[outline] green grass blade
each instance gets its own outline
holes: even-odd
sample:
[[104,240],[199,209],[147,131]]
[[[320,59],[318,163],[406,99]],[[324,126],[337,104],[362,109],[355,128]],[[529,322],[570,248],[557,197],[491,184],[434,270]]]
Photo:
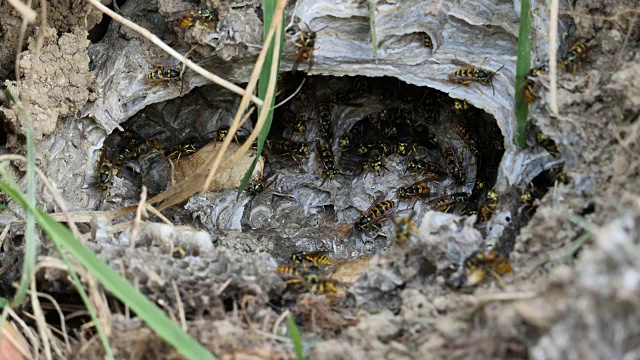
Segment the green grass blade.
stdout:
[[377,40],[375,26],[375,12],[376,0],[369,0],[368,3],[369,17],[369,21],[371,36],[371,41],[373,48],[373,56],[377,64]]
[[303,346],[301,334],[294,320],[292,315],[287,316],[287,327],[289,335],[293,343],[294,347],[294,351],[296,355],[296,360],[304,360]]
[[97,278],[106,289],[128,306],[151,328],[161,337],[188,359],[216,359],[211,353],[187,334],[176,324],[169,319],[166,314],[108,266],[105,262],[99,259],[95,254],[76,239],[66,227],[52,219],[48,214],[37,208],[32,204],[28,203],[24,195],[16,186],[4,181],[0,181],[0,188],[8,194],[20,206],[33,213],[36,221],[54,243],[62,249],[67,251],[73,256]]
[[[25,239],[23,267],[19,286],[16,294],[12,301],[12,307],[19,306],[26,295],[32,275],[33,269],[35,267],[37,246],[35,236],[35,221],[34,216],[30,211],[26,211],[26,216]],[[35,204],[36,181],[35,176],[35,145],[31,123],[24,110],[17,102],[9,90],[6,90],[7,97],[18,109],[20,117],[24,124],[26,131],[27,157],[27,170],[26,174],[27,180],[27,199],[31,204]]]
[[515,109],[517,121],[517,144],[521,147],[526,147],[526,123],[528,115],[528,104],[524,99],[521,91],[526,81],[525,77],[530,68],[531,54],[531,7],[530,0],[521,0],[521,9],[519,33],[517,48],[517,62],[516,71],[515,94]]
[[[270,130],[273,116],[273,107],[275,103],[275,95],[270,104],[265,104],[260,108],[258,116],[264,111],[269,111],[265,123],[258,136],[257,156],[245,174],[238,190],[236,201],[248,184],[263,150],[265,141]],[[262,67],[258,83],[258,97],[264,101],[267,91],[271,74],[271,70],[274,48],[274,43],[270,43],[268,49],[268,51]],[[277,2],[277,0],[264,0],[263,4],[264,14],[264,38],[266,38],[272,23]],[[275,35],[281,45],[278,57],[278,70],[280,67],[280,63],[284,41],[284,27],[281,28],[280,34]]]

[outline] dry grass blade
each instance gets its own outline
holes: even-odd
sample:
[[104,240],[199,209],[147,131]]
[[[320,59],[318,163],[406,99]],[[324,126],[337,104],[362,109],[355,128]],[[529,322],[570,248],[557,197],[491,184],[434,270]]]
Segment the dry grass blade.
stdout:
[[139,204],[138,204],[135,217],[133,222],[129,244],[129,248],[132,249],[135,247],[135,241],[138,234],[141,223],[141,218],[144,212],[144,217],[148,217],[145,207],[145,203],[147,194],[147,190],[146,186],[142,185],[142,187]]
[[30,6],[30,0],[28,5],[27,5],[18,0],[8,0],[8,3],[14,7],[14,8],[26,22],[31,23],[35,22],[37,14]]
[[550,96],[550,109],[552,114],[557,116],[558,112],[557,89],[557,43],[558,21],[558,14],[559,0],[551,0],[549,43],[549,68],[550,90],[549,88]]
[[[180,54],[153,34],[148,30],[125,18],[119,15],[101,3],[97,0],[87,0],[96,8],[113,19],[127,27],[137,32],[165,51],[191,69],[207,79],[239,95],[252,94],[252,92],[244,89],[211,73]],[[259,106],[262,106],[263,102],[258,97],[251,95],[249,99]]]

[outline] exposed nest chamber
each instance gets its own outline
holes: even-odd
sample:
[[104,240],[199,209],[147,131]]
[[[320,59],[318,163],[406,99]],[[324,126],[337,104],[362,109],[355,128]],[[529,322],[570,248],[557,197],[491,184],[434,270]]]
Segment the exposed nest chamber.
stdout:
[[[494,197],[490,194],[507,194],[519,185],[518,195],[551,157],[542,149],[519,151],[512,142],[516,132],[513,95],[518,19],[511,3],[480,1],[474,3],[405,1],[395,4],[377,3],[375,25],[379,56],[373,60],[367,8],[358,2],[332,3],[302,0],[288,10],[288,18],[300,17],[299,26],[317,30],[315,61],[300,92],[276,111],[266,150],[266,162],[260,191],[247,192],[236,201],[236,189],[195,195],[174,216],[186,223],[192,223],[218,236],[218,244],[250,252],[263,250],[284,261],[293,252],[303,250],[326,250],[341,258],[373,254],[388,247],[395,235],[393,221],[382,221],[359,232],[356,224],[371,206],[382,200],[394,200],[389,219],[413,215],[418,224],[429,210],[477,217],[474,230],[461,233],[456,246],[448,245],[448,260],[431,259],[437,269],[460,263],[490,239],[493,245],[521,210],[519,195]],[[237,96],[212,85],[187,70],[183,84],[171,82],[166,86],[151,86],[143,80],[154,68],[149,64],[150,48],[138,39],[124,39],[109,35],[92,49],[95,68],[106,69],[97,76],[104,93],[84,110],[111,134],[103,143],[106,148],[130,132],[143,141],[149,153],[119,158],[124,165],[104,201],[96,200],[98,206],[115,207],[136,202],[141,182],[153,192],[160,192],[170,184],[172,167],[166,157],[188,157],[193,150],[221,139],[238,103]],[[160,2],[158,26],[176,26],[177,49],[200,43],[191,56],[213,72],[240,83],[247,80],[261,35],[260,11],[250,6],[220,8],[218,21],[202,22],[181,30],[174,15],[189,5]],[[286,54],[298,48],[288,41],[283,60],[278,100],[293,94],[308,70],[305,63],[295,75],[288,72],[297,56]],[[463,63],[488,71],[489,81],[466,84],[451,82],[450,75],[464,68]],[[239,142],[253,127],[247,123],[239,134]],[[116,162],[120,152],[133,150],[123,147],[111,155]],[[126,14],[138,11],[133,5],[121,9]],[[450,216],[445,221],[456,222],[465,217]],[[421,230],[428,230],[430,218],[424,221]],[[300,42],[300,34],[288,35]],[[473,221],[463,226],[473,230]],[[105,194],[96,190],[95,199]],[[125,132],[113,129],[123,125]]]

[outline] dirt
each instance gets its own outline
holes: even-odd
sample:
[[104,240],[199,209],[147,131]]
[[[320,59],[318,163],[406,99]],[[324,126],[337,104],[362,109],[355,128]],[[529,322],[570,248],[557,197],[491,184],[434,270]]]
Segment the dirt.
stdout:
[[[407,159],[394,155],[389,158],[390,175],[346,178],[323,185],[316,152],[299,164],[288,155],[269,154],[266,168],[279,175],[265,192],[254,197],[244,193],[236,202],[236,189],[196,194],[187,202],[164,213],[174,222],[194,227],[175,231],[167,225],[168,235],[151,235],[152,230],[144,231],[135,250],[128,247],[130,231],[118,233],[111,218],[95,219],[88,246],[177,321],[184,310],[188,332],[220,358],[293,358],[293,348],[280,314],[289,309],[304,334],[306,355],[312,359],[401,358],[586,358],[638,358],[639,314],[640,208],[639,180],[640,169],[640,22],[635,19],[634,1],[611,2],[592,0],[578,2],[571,11],[577,32],[568,41],[586,41],[590,57],[575,74],[559,71],[558,114],[550,113],[546,78],[541,81],[540,98],[530,106],[530,122],[557,143],[559,155],[553,157],[537,144],[533,132],[528,140],[532,171],[520,179],[562,162],[569,182],[552,181],[546,195],[534,200],[535,209],[523,208],[518,201],[524,184],[510,183],[497,167],[491,169],[492,181],[509,185],[500,190],[500,207],[490,225],[478,226],[458,208],[451,214],[428,212],[425,204],[417,203],[415,221],[419,230],[407,243],[396,243],[393,223],[387,221],[378,234],[354,238],[353,223],[375,198],[375,190],[401,186],[407,178],[400,174]],[[230,123],[238,98],[212,86],[202,87],[192,78],[184,95],[173,85],[141,99],[141,88],[131,87],[113,113],[91,118],[94,107],[102,112],[119,99],[101,92],[112,85],[108,80],[95,86],[92,59],[113,73],[114,59],[105,58],[105,48],[90,54],[87,32],[100,18],[81,1],[68,7],[56,2],[49,10],[50,20],[41,54],[34,59],[33,28],[20,66],[24,78],[34,73],[34,86],[25,92],[36,130],[41,164],[73,210],[112,209],[137,202],[141,180],[132,166],[115,178],[112,191],[104,196],[95,188],[96,164],[107,135],[120,125],[159,141],[164,149],[190,137],[212,146],[213,132]],[[274,272],[295,250],[327,250],[337,268],[328,271],[341,289],[336,297],[294,293]],[[127,317],[114,300],[112,310],[110,340],[117,358],[176,358],[180,355],[134,317]],[[465,272],[465,260],[476,251],[493,249],[507,257],[514,271],[497,279],[489,273],[478,286],[453,287],[451,282]],[[253,8],[232,13],[228,19],[249,19],[236,44],[215,38],[208,44],[219,52],[213,63],[235,59],[257,31]],[[0,56],[0,76],[11,74],[19,18],[6,6],[0,9],[3,35]],[[143,59],[137,58],[138,36],[120,29],[115,44],[131,62],[119,64],[130,79],[142,77]],[[74,357],[92,358],[105,356],[93,332],[83,328],[72,340]],[[349,86],[344,79],[310,77],[305,88],[314,105],[327,93]],[[12,106],[0,109],[9,137],[7,147],[22,152],[24,131]],[[39,289],[59,297],[72,289],[63,272],[48,270],[39,274]],[[348,130],[362,114],[362,106],[336,105],[336,136]],[[19,257],[21,230],[14,227],[3,247],[2,265]],[[440,137],[462,148],[443,122],[435,126]],[[13,268],[1,279],[4,291],[19,274]],[[346,173],[357,172],[359,164],[343,154]],[[476,162],[466,170],[474,180],[485,171]],[[184,9],[178,5],[159,4],[163,15]],[[170,254],[174,244],[186,248],[186,257],[178,258]],[[50,196],[39,198],[46,210],[56,211]],[[292,136],[286,126],[274,124],[276,135]],[[5,84],[17,96],[24,90],[8,79]],[[321,130],[313,126],[305,137],[315,138]],[[368,114],[380,110],[364,100]],[[247,75],[240,71],[229,75],[237,81]],[[130,4],[122,11],[131,15],[137,7]],[[459,190],[471,192],[474,187],[465,183]],[[5,211],[2,222],[15,219]],[[161,23],[146,23],[157,31]],[[252,129],[247,123],[241,136]],[[290,107],[298,114],[303,107]],[[53,253],[47,245],[42,252]]]

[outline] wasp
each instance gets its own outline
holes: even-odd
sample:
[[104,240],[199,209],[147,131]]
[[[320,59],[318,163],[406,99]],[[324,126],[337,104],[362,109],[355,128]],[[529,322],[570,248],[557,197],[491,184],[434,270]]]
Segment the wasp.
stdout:
[[410,174],[415,174],[420,172],[421,176],[426,174],[428,179],[433,180],[439,179],[447,175],[441,168],[438,164],[430,161],[426,161],[421,159],[410,159],[408,163],[406,168],[405,173],[409,171],[414,171]]
[[337,284],[332,280],[313,273],[308,273],[304,275],[304,282],[307,287],[309,292],[313,294],[334,294],[338,292],[337,288]]
[[383,110],[378,113],[369,115],[368,118],[371,127],[375,129],[379,130],[382,128],[382,124],[384,124],[388,122],[390,117],[388,112],[387,110]]
[[396,154],[404,156],[408,156],[412,154],[416,150],[416,146],[415,144],[408,141],[399,141],[393,145],[393,152]]
[[364,163],[363,167],[366,172],[371,171],[375,173],[373,174],[380,175],[384,170],[389,171],[383,162],[384,158],[378,149],[373,149],[369,155],[369,160]]
[[432,48],[433,46],[432,40],[431,38],[427,33],[423,33],[423,46],[427,48]]
[[389,217],[392,211],[396,204],[394,200],[382,200],[379,197],[365,212],[355,224],[355,229],[362,232],[366,230],[370,226],[371,226],[379,230],[381,229],[376,225]]
[[555,157],[559,156],[559,151],[556,144],[554,140],[542,133],[538,133],[537,135],[536,133],[536,139],[541,146],[550,154]]
[[487,222],[492,216],[496,209],[499,198],[499,196],[497,192],[493,190],[489,190],[485,196],[484,200],[481,203],[478,212],[479,213],[478,218],[478,222]]
[[250,182],[247,186],[245,190],[251,195],[249,196],[255,196],[261,193],[272,184],[276,181],[276,177],[271,178],[271,172],[266,175],[261,176],[256,178],[255,181]]
[[512,271],[512,267],[507,259],[495,250],[492,250],[487,253],[480,251],[473,252],[463,263],[465,273],[464,276],[466,285],[475,286],[482,282],[486,276],[487,272],[491,273],[501,284],[503,286],[501,279],[502,276]]
[[459,112],[468,110],[469,107],[467,101],[463,99],[462,100],[458,99],[455,99],[454,102],[454,109]]
[[144,140],[140,136],[140,141],[132,142],[131,145],[131,149],[125,149],[125,158],[128,160],[137,158],[153,150],[159,150],[162,148],[156,138],[149,141]]
[[198,150],[198,145],[194,140],[193,142],[189,142],[178,145],[172,146],[164,150],[164,153],[167,159],[174,161],[179,161],[181,157],[186,157],[191,155]]
[[5,192],[0,192],[0,210],[4,210],[8,208],[10,198],[9,200],[9,198]]
[[460,121],[456,121],[453,126],[454,132],[462,139],[463,139],[466,144],[474,155],[478,155],[478,144],[476,138],[472,135],[470,130],[465,124]]
[[176,259],[183,259],[185,256],[185,250],[179,247],[174,247],[171,252],[172,257]]
[[98,185],[98,189],[102,191],[108,190],[110,188],[112,175],[114,170],[113,165],[110,161],[105,159],[101,159],[98,166],[98,177],[96,181]]
[[[217,144],[217,142],[224,142],[229,133],[230,129],[229,127],[223,127],[214,131],[217,133],[214,137],[214,149]],[[239,142],[238,138],[237,133],[236,133],[233,140],[237,142]]]
[[538,97],[534,89],[535,84],[533,79],[541,75],[546,71],[546,67],[543,65],[535,68],[531,68],[525,77],[525,82],[521,91],[524,100],[529,104],[534,102]]
[[413,220],[417,212],[413,212],[409,217],[404,217],[397,221],[391,218],[395,225],[395,234],[396,232],[395,242],[399,244],[405,244],[411,237],[413,233],[417,233],[419,231]]
[[322,186],[327,179],[333,180],[337,175],[342,174],[336,166],[334,155],[330,147],[322,145],[318,145],[318,151],[323,164],[324,169],[323,173],[325,176],[321,185]]
[[430,196],[431,192],[429,185],[422,182],[427,179],[423,179],[411,185],[400,187],[397,191],[397,196],[401,199],[420,198],[424,198]]
[[218,11],[214,9],[200,8],[195,11],[189,10],[176,13],[174,16],[181,17],[179,24],[179,26],[183,28],[188,29],[196,25],[196,24],[203,23],[207,26],[218,21],[219,17]]
[[551,178],[551,181],[559,181],[560,183],[567,184],[570,182],[570,178],[564,171],[564,167],[563,165],[559,165],[549,170],[549,174]]
[[155,85],[164,84],[168,87],[171,82],[175,82],[177,83],[182,81],[181,68],[180,66],[167,67],[163,65],[155,65],[156,67],[154,70],[146,75],[145,80],[147,83],[151,83]]
[[329,103],[325,102],[321,102],[318,107],[319,111],[322,137],[327,141],[331,141],[332,137],[333,139],[332,125],[330,107]]
[[365,135],[366,129],[366,123],[363,121],[359,121],[350,129],[348,133],[339,138],[339,146],[343,148],[350,148],[355,145],[356,139]]
[[302,158],[306,157],[309,153],[309,147],[307,143],[298,143],[287,139],[281,138],[282,139],[267,140],[271,149],[273,149],[283,154],[291,154],[295,161],[299,162],[301,157]]
[[290,261],[295,265],[300,265],[307,266],[305,265],[322,266],[331,266],[331,261],[324,251],[302,251],[294,253],[290,256]]
[[300,118],[304,115],[300,115],[298,118],[298,119],[293,125],[294,132],[297,134],[304,134],[306,131],[306,121]]
[[583,61],[587,59],[588,55],[588,46],[584,43],[577,43],[572,45],[569,50],[565,55],[560,58],[560,64],[563,69],[564,70],[572,73],[576,73],[577,71],[581,70]]
[[446,195],[436,199],[431,202],[431,208],[436,211],[445,212],[449,212],[453,209],[453,205],[464,202],[468,199],[468,195],[465,193],[453,193],[455,194]]
[[466,175],[460,168],[456,154],[455,149],[451,146],[443,149],[443,157],[448,168],[449,174],[453,177],[454,181],[459,183],[466,181]]
[[311,70],[313,63],[313,52],[318,48],[314,48],[317,32],[312,31],[307,24],[307,30],[303,31],[299,26],[300,36],[299,42],[297,42],[292,39],[292,41],[298,48],[295,53],[296,55],[296,59],[292,68],[292,74],[296,72],[298,68],[301,63],[309,63],[307,73]]
[[436,134],[434,133],[429,133],[427,136],[427,137],[426,147],[431,150],[439,148],[439,142]]
[[290,266],[286,265],[281,265],[276,269],[276,273],[284,280],[297,280],[302,278],[301,274],[299,270],[295,267]]
[[495,90],[493,86],[493,79],[496,75],[505,66],[503,65],[495,72],[471,65],[455,59],[453,63],[464,66],[468,66],[452,73],[448,76],[448,80],[453,83],[464,85],[472,83],[479,83],[485,85],[492,85],[493,94],[495,95]]

